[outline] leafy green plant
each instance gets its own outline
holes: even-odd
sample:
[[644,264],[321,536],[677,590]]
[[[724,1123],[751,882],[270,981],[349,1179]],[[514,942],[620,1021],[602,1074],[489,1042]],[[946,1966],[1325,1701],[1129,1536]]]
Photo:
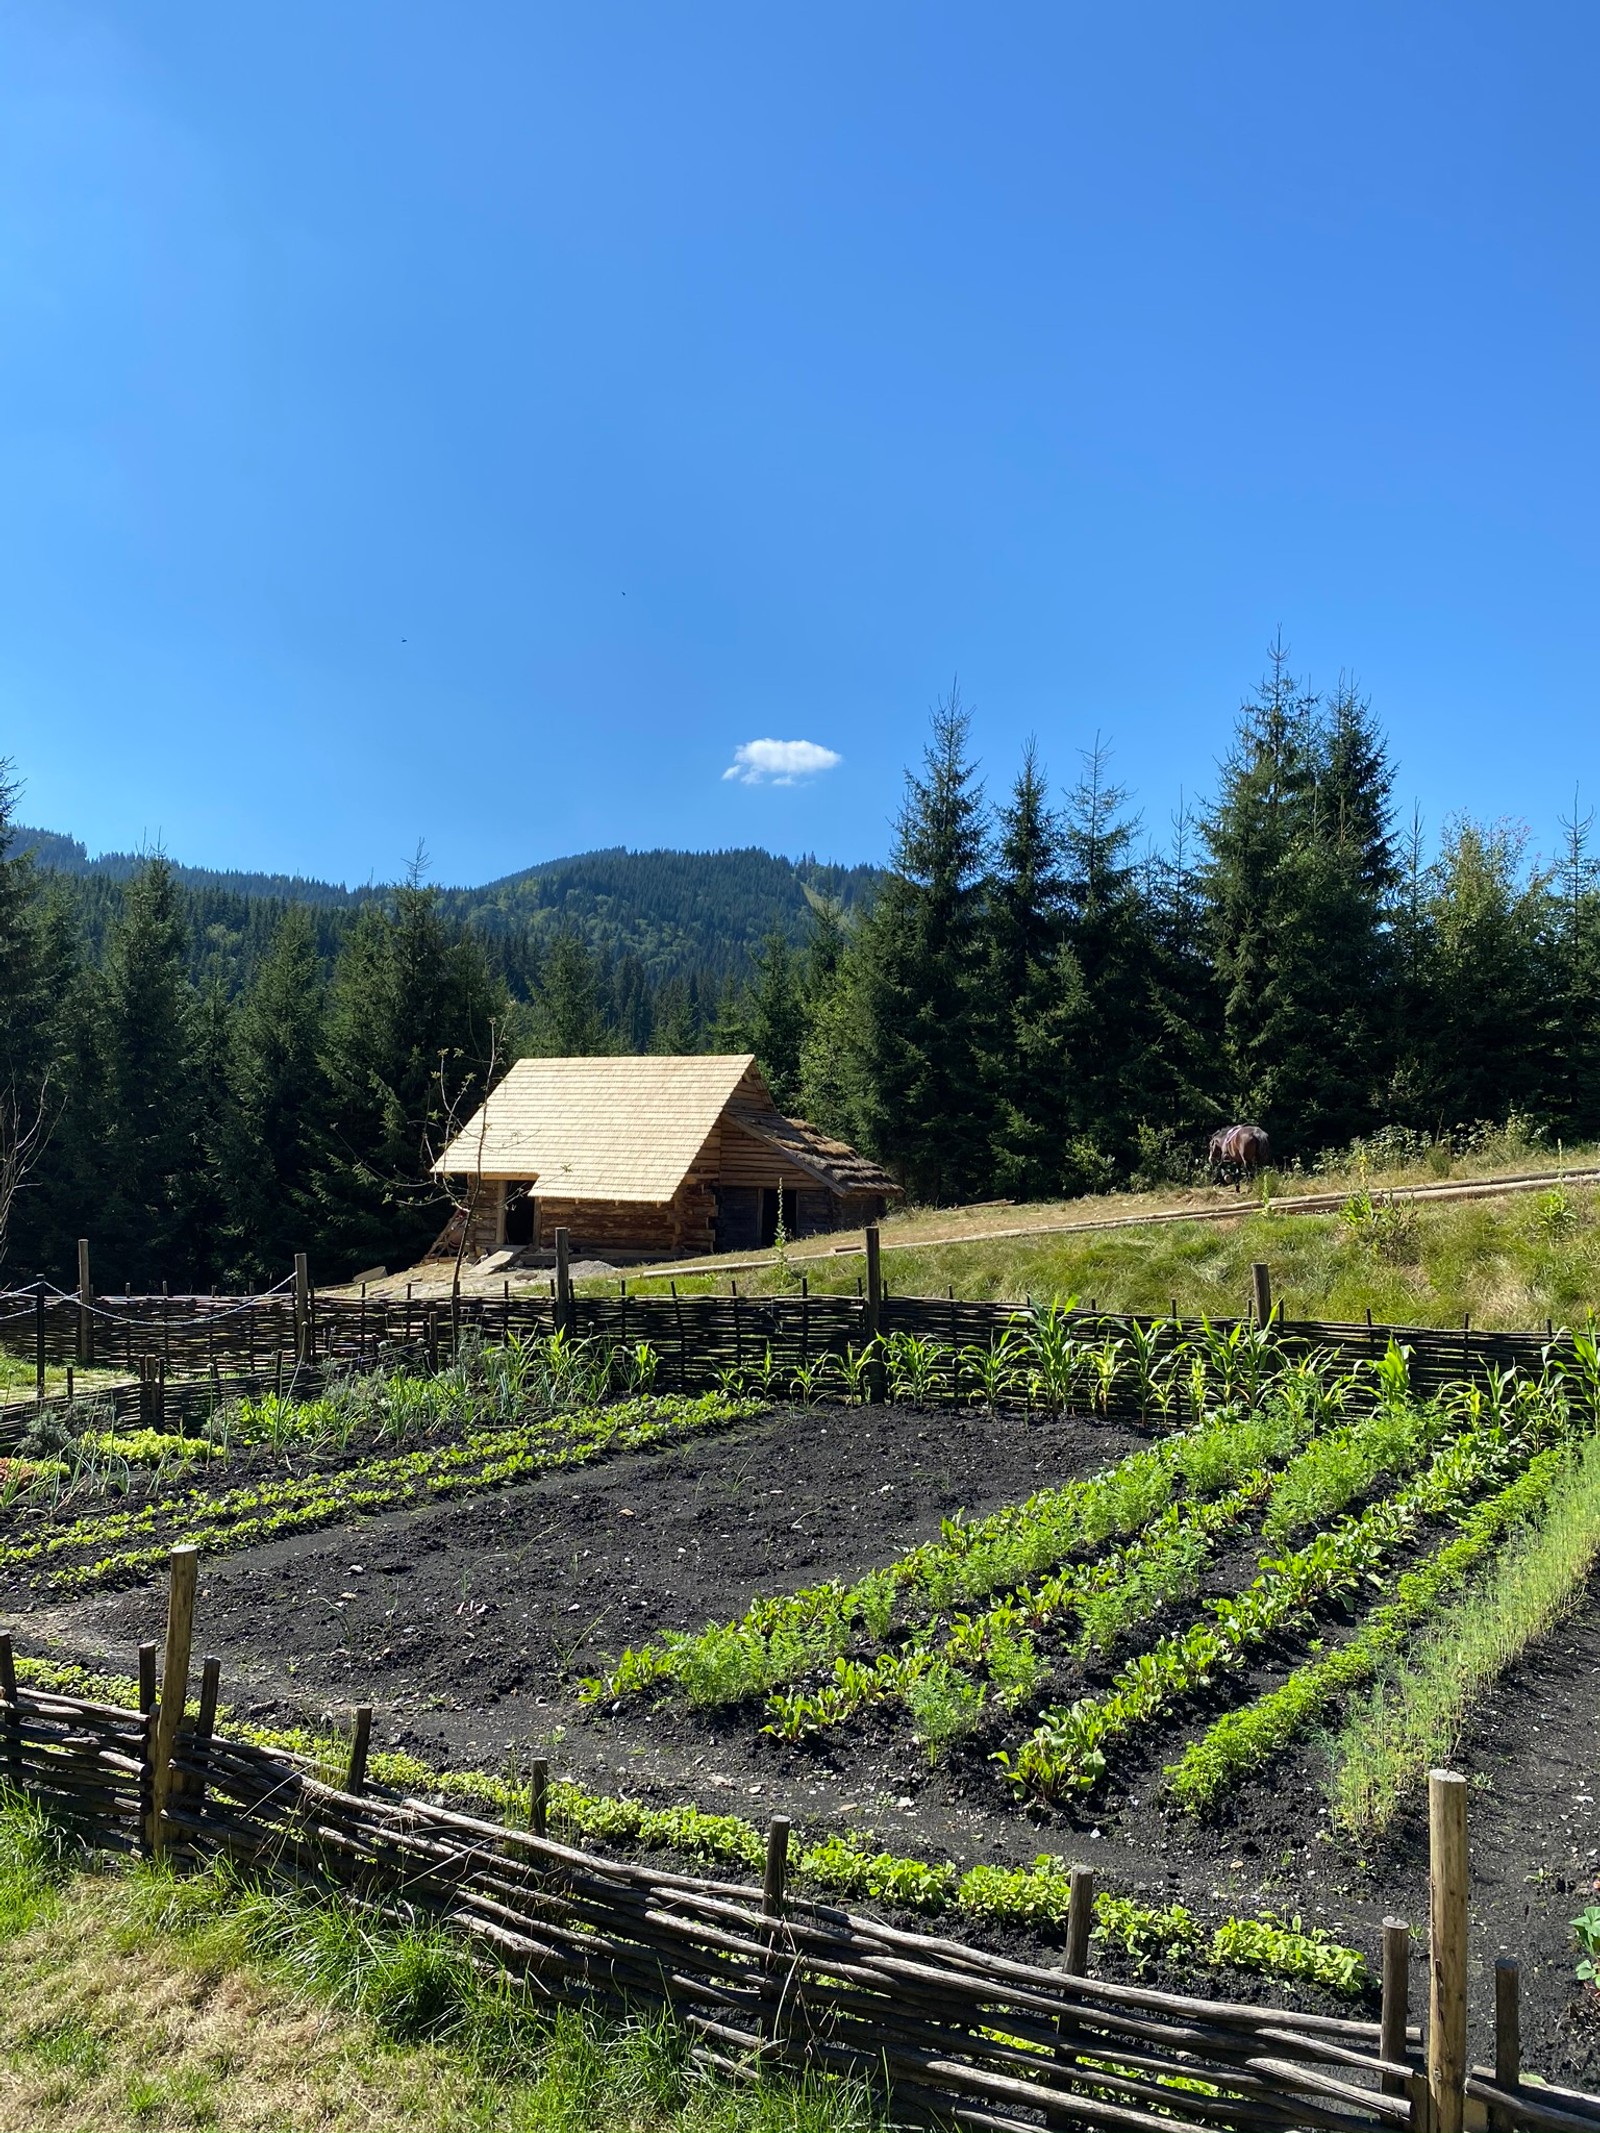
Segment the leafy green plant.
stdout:
[[1593,1986],[1600,1985],[1600,1904],[1591,1903],[1569,1922],[1582,1955],[1575,1967],[1575,1975],[1580,1981]]

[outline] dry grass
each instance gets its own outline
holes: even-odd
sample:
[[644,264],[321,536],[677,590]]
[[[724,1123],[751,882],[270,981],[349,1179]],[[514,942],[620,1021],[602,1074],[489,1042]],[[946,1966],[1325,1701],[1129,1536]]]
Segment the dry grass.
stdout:
[[11,1798],[0,1801],[0,2132],[126,2133],[126,2129],[214,2129],[224,2133],[637,2133],[882,2133],[881,2123],[853,2087],[812,2077],[737,2084],[696,2074],[670,2021],[602,2026],[477,1970],[462,1943],[440,1930],[392,1928],[334,1897],[283,1894],[241,1883],[221,1869],[176,1877],[145,1866],[98,1873],[34,1810]]
[[439,2051],[391,2046],[364,2020],[304,2001],[240,1961],[222,1934],[187,1942],[140,1926],[119,1881],[82,1876],[37,1924],[0,1950],[0,2128],[26,2133],[57,2124],[90,2133],[125,2133],[129,2127],[226,2129],[226,2133],[307,2128],[322,2133],[400,2133],[400,2129],[475,2129],[486,2125],[484,2085]]

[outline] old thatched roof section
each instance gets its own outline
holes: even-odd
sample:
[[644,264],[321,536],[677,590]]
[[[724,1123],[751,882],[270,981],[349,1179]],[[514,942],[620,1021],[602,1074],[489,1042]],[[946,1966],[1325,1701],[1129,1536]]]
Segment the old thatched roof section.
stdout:
[[869,1193],[896,1196],[902,1189],[876,1164],[845,1143],[832,1139],[803,1121],[788,1118],[774,1110],[749,1111],[742,1104],[729,1111],[729,1121],[782,1153],[790,1162],[840,1194]]
[[515,1064],[433,1167],[438,1174],[474,1175],[506,1179],[536,1180],[542,1194],[554,1198],[659,1203],[672,1199],[741,1083],[747,1083],[745,1102],[755,1110],[767,1096],[752,1054],[725,1055],[526,1058]]

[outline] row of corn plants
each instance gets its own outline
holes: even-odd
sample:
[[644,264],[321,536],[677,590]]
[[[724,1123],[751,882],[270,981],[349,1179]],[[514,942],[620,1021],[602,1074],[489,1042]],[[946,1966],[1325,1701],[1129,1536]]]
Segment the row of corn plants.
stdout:
[[1179,1320],[1123,1325],[1117,1332],[1086,1334],[1071,1297],[1026,1308],[994,1343],[958,1344],[901,1331],[796,1365],[777,1356],[769,1343],[752,1359],[722,1372],[724,1389],[768,1399],[865,1401],[880,1384],[890,1401],[984,1406],[1021,1405],[1036,1409],[1106,1414],[1118,1393],[1127,1391],[1142,1416],[1153,1422],[1199,1416],[1216,1404],[1253,1405],[1286,1363],[1276,1331],[1247,1324],[1186,1326]]

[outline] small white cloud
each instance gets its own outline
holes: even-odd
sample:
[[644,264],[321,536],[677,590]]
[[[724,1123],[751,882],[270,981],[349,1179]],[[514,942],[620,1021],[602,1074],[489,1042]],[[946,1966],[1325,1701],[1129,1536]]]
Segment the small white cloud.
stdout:
[[768,784],[791,785],[837,767],[843,758],[836,752],[809,740],[758,739],[740,745],[735,751],[734,761],[723,774],[723,778],[751,785]]

